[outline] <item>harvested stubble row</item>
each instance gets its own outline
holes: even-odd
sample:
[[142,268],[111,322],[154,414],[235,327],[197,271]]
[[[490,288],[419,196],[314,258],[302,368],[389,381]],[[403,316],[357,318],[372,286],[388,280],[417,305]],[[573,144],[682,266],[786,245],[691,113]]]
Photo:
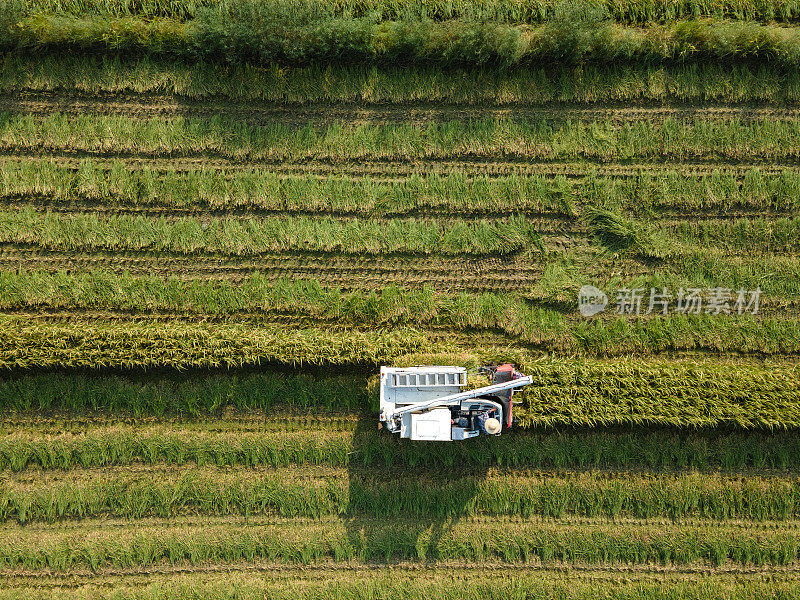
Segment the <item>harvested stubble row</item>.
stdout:
[[[527,573],[499,564],[488,568],[472,564],[458,563],[440,568],[427,569],[395,567],[390,574],[350,568],[339,571],[328,569],[318,571],[311,569],[278,578],[265,577],[265,573],[238,573],[227,567],[224,574],[208,573],[152,575],[137,580],[124,576],[106,575],[77,578],[73,573],[63,579],[52,574],[48,579],[56,584],[69,583],[59,590],[59,598],[82,600],[195,600],[199,598],[211,598],[215,600],[294,600],[299,597],[314,600],[361,600],[367,598],[378,600],[502,600],[509,598],[535,598],[569,600],[706,600],[713,597],[719,600],[798,600],[800,593],[794,572],[784,574],[773,570],[768,577],[748,572],[733,576],[729,567],[722,573],[709,573],[712,569],[694,569],[689,572],[660,573],[655,581],[651,570],[640,573],[624,568],[624,580],[619,577],[620,567],[583,569],[580,577],[565,578],[562,568]],[[12,585],[0,592],[1,599],[34,600],[51,598],[54,591],[39,578],[38,585],[21,590]],[[281,565],[268,570],[270,574],[287,573],[287,566]],[[533,567],[525,565],[524,569],[529,572]],[[109,593],[108,586],[116,588]]]
[[369,178],[333,177],[322,179],[297,176],[285,176],[262,170],[191,169],[185,172],[127,169],[121,161],[109,166],[91,159],[84,159],[76,170],[52,161],[0,163],[0,188],[3,201],[25,201],[56,206],[65,202],[84,203],[87,211],[97,202],[109,209],[136,208],[191,209],[246,212],[275,211],[389,216],[434,211],[459,214],[531,213],[573,219],[584,205],[654,216],[664,214],[679,216],[720,210],[720,216],[741,211],[767,211],[788,214],[800,207],[800,173],[788,170],[771,176],[754,167],[742,177],[720,172],[691,177],[667,170],[657,176],[642,174],[619,178],[591,174],[581,178],[509,175],[493,178],[482,175],[470,177],[465,173],[414,175],[404,182],[381,182]]
[[277,519],[273,523],[249,523],[236,520],[224,525],[175,525],[165,522],[100,529],[90,521],[74,528],[44,532],[28,528],[0,530],[0,568],[61,571],[88,568],[95,570],[149,567],[167,562],[171,565],[189,565],[268,561],[306,564],[310,563],[408,560],[417,561],[479,561],[554,564],[580,562],[585,564],[734,565],[790,566],[800,558],[800,531],[795,527],[758,530],[714,523],[662,525],[647,528],[631,524],[565,524],[548,522],[480,521],[469,519],[445,523],[405,520],[390,524],[366,518],[313,520]]
[[[18,471],[35,468],[60,469],[121,466],[137,464],[261,466],[317,465],[383,467],[402,465],[435,469],[456,467],[467,469],[497,465],[536,468],[700,469],[749,470],[800,470],[800,435],[794,432],[687,431],[616,428],[582,428],[517,430],[496,440],[479,439],[470,444],[431,448],[384,435],[373,429],[373,413],[361,413],[342,427],[330,415],[318,424],[284,422],[274,414],[252,415],[258,425],[245,428],[240,421],[215,420],[155,425],[96,425],[66,421],[57,423],[58,431],[74,427],[73,433],[52,433],[50,427],[41,429],[32,423],[10,425],[11,434],[0,437],[0,469]],[[264,385],[265,392],[285,401],[285,391],[297,388],[302,396],[307,380],[276,380]],[[326,382],[340,391],[331,402],[344,404],[357,383],[344,378]],[[252,377],[259,383],[265,383],[261,377]],[[285,404],[275,411],[287,410]]]
[[[99,472],[74,470],[54,477],[29,471],[9,476],[0,486],[0,521],[30,522],[106,516],[135,519],[147,516],[168,517],[181,514],[236,515],[264,514],[291,517],[320,517],[328,515],[363,515],[388,518],[413,515],[421,519],[437,519],[467,515],[536,516],[558,518],[571,514],[592,517],[673,518],[784,520],[800,517],[800,481],[796,477],[752,476],[745,478],[702,472],[658,474],[572,472],[568,473],[454,473],[449,477],[422,474],[418,469],[405,472],[395,469],[383,471],[293,466],[282,470],[257,470],[226,467],[223,471],[195,467],[177,475],[174,465],[165,471],[117,474],[112,467]],[[24,474],[24,481],[13,481]]]
[[239,160],[277,161],[378,159],[383,160],[440,159],[459,156],[488,160],[583,160],[604,162],[643,159],[658,161],[694,159],[776,161],[795,163],[800,155],[796,141],[800,133],[800,119],[749,121],[740,120],[679,122],[669,118],[661,123],[638,122],[619,125],[611,121],[588,123],[577,121],[551,122],[545,119],[523,122],[500,119],[431,123],[423,128],[408,124],[307,126],[295,128],[280,124],[252,125],[219,115],[209,120],[183,117],[168,121],[99,115],[73,116],[58,113],[41,118],[5,112],[0,115],[0,149],[11,151],[54,151],[83,152],[101,155],[107,153],[134,153],[152,156],[209,155]]
[[10,94],[23,90],[58,91],[73,89],[89,94],[146,93],[168,94],[190,99],[227,98],[296,104],[344,102],[351,103],[380,103],[443,102],[469,105],[628,102],[769,102],[773,103],[796,102],[800,97],[800,72],[763,64],[733,66],[715,65],[680,65],[665,67],[636,65],[596,67],[588,65],[575,68],[567,67],[554,72],[543,69],[501,70],[445,70],[431,67],[386,69],[340,66],[317,66],[287,69],[276,65],[265,66],[243,65],[230,68],[203,61],[186,63],[145,58],[130,60],[73,55],[24,57],[6,54],[2,59],[0,90]]

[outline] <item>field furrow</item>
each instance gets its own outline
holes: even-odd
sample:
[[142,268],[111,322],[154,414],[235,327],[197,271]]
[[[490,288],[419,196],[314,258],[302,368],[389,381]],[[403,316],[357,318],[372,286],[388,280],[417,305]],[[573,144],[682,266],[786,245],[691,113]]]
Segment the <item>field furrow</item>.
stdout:
[[288,177],[312,177],[319,178],[338,177],[367,178],[380,183],[402,182],[415,175],[432,174],[443,175],[462,174],[468,178],[479,177],[538,176],[580,178],[592,174],[617,177],[636,177],[644,174],[654,176],[676,173],[683,176],[699,177],[720,174],[742,177],[756,169],[765,175],[796,174],[800,169],[796,161],[748,160],[722,162],[710,159],[706,161],[666,159],[662,161],[610,162],[571,162],[524,159],[510,161],[502,158],[478,159],[474,157],[446,158],[431,160],[394,160],[378,161],[369,159],[329,161],[307,160],[301,162],[234,159],[203,156],[172,156],[139,154],[37,151],[29,152],[16,150],[0,154],[0,164],[52,163],[61,167],[78,170],[82,162],[89,159],[95,164],[110,169],[117,163],[130,170],[147,169],[156,172],[186,172],[201,169],[223,169],[227,171],[247,171],[260,170]]
[[437,256],[378,256],[329,253],[268,253],[252,258],[235,258],[196,253],[189,256],[145,251],[75,253],[14,245],[3,245],[0,249],[0,263],[11,269],[44,269],[52,271],[78,269],[96,269],[187,278],[243,279],[256,272],[273,279],[285,277],[319,280],[323,285],[335,285],[344,289],[379,289],[391,284],[409,287],[428,285],[436,289],[458,290],[525,289],[542,274],[542,265],[512,258],[505,260],[492,257],[480,258]]
[[[244,219],[269,217],[281,215],[326,216],[354,220],[364,217],[360,210],[331,208],[268,208],[241,204],[235,207],[164,206],[129,203],[109,198],[105,201],[97,199],[68,200],[45,194],[18,194],[0,199],[0,211],[18,211],[27,209],[69,215],[76,215],[96,213],[103,216],[138,216],[171,220],[190,217],[205,223],[223,217]],[[578,217],[521,208],[449,208],[441,206],[425,206],[389,211],[386,215],[379,214],[369,217],[374,220],[387,220],[400,218],[433,220],[441,223],[485,219],[502,219],[517,215],[524,216],[537,233],[549,235],[558,234],[572,238],[586,238],[588,233],[586,226]],[[738,208],[722,211],[698,207],[694,209],[661,209],[655,214],[653,222],[661,227],[687,222],[703,221],[710,227],[727,222],[739,220],[756,220],[785,218],[790,213]],[[583,206],[575,206],[579,211]]]
[[3,583],[8,592],[4,597],[17,598],[20,589],[35,598],[46,597],[56,589],[63,598],[104,598],[112,589],[127,596],[144,595],[152,599],[213,597],[225,594],[233,587],[246,600],[269,597],[285,600],[302,596],[356,599],[367,593],[392,597],[442,599],[463,596],[465,586],[485,597],[500,598],[515,594],[539,597],[555,596],[571,600],[603,593],[605,597],[621,600],[635,594],[649,598],[660,598],[666,593],[678,600],[700,598],[706,593],[727,600],[745,600],[755,594],[760,598],[793,599],[800,597],[794,569],[758,567],[645,567],[618,565],[602,567],[584,565],[543,567],[486,562],[476,563],[459,561],[431,566],[405,563],[391,564],[306,566],[290,568],[285,564],[254,564],[234,563],[224,566],[153,567],[148,569],[110,570],[102,575],[89,572],[42,576],[37,572],[3,576]]
[[480,106],[458,104],[448,105],[430,102],[406,102],[395,105],[354,103],[308,105],[208,100],[198,100],[178,96],[126,93],[85,94],[78,92],[22,90],[0,96],[0,110],[42,116],[57,114],[80,115],[90,114],[123,116],[135,118],[152,118],[189,117],[206,118],[222,115],[253,125],[276,122],[295,126],[324,125],[343,122],[354,125],[382,123],[412,123],[421,125],[433,121],[469,120],[489,118],[496,119],[528,120],[545,118],[551,120],[608,121],[616,123],[647,121],[656,123],[668,119],[683,121],[703,120],[790,120],[800,118],[800,107],[793,106],[757,105],[694,104],[654,105],[585,106],[564,104],[546,104],[528,105],[517,103],[505,105],[493,103]]

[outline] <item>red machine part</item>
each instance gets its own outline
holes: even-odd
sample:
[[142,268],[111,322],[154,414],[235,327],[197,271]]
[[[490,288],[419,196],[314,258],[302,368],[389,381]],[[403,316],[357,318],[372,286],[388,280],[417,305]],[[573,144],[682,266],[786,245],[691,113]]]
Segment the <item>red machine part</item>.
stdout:
[[[512,364],[506,363],[495,368],[492,379],[493,383],[504,383],[520,377],[520,373],[516,372]],[[504,408],[504,428],[510,428],[512,424],[512,404],[513,390],[508,390],[497,395],[505,402],[502,403]]]

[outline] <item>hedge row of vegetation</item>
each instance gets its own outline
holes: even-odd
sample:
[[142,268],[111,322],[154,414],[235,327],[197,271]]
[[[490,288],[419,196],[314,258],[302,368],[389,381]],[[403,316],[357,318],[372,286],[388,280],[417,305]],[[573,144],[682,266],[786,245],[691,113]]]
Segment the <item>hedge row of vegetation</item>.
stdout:
[[314,63],[427,64],[474,67],[484,65],[510,67],[524,67],[557,61],[560,65],[588,62],[611,63],[626,61],[653,63],[694,60],[765,60],[793,66],[800,66],[800,29],[742,21],[689,20],[640,28],[615,24],[597,4],[559,3],[550,19],[540,25],[518,25],[499,21],[462,18],[445,21],[410,19],[383,21],[372,16],[354,17],[283,3],[231,0],[200,11],[194,20],[186,22],[165,18],[142,19],[136,16],[119,17],[32,13],[13,4],[0,5],[0,49],[40,51],[130,52],[180,57],[221,59],[233,64],[251,61],[297,65]]

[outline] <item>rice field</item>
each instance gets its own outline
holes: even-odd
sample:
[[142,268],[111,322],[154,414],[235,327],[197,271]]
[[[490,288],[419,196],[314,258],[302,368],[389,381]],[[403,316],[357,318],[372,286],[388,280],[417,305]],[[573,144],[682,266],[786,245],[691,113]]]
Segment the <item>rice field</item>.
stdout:
[[[409,0],[0,0],[0,598],[423,600],[534,598],[570,600],[800,599],[800,5],[791,0]],[[512,361],[535,382],[517,396],[516,427],[502,435],[445,444],[404,441],[377,430],[379,365],[463,365],[475,387],[479,365]],[[607,293],[608,307],[590,318],[579,312],[578,290],[587,284]],[[620,290],[639,291],[639,304],[627,304]]]

